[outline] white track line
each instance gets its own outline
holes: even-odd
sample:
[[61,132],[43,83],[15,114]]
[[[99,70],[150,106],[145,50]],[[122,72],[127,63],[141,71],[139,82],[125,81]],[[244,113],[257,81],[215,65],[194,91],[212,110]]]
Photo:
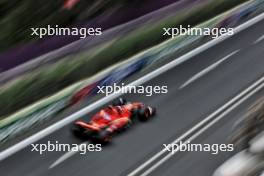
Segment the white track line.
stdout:
[[[102,106],[105,104],[121,95],[121,93],[115,93],[117,94],[112,94],[97,101],[91,104],[75,113],[52,125],[31,136],[12,146],[5,150],[0,153],[0,161],[1,161],[29,145],[50,134],[58,130],[64,126],[85,115],[98,107]],[[230,35],[223,35],[219,37],[206,43],[199,47],[170,62],[148,74],[129,84],[128,86],[134,85],[135,86],[140,85],[152,79],[165,72],[186,61],[190,59],[194,56],[210,48],[231,37]],[[234,29],[234,35],[242,31],[259,22],[264,19],[264,13],[263,13],[240,25]]]
[[262,41],[263,39],[264,41],[264,35],[263,35],[257,39],[254,43],[255,44],[256,44]]
[[83,142],[85,143],[80,143],[82,144],[78,145],[78,149],[76,150],[77,149],[73,150],[73,149],[70,151],[66,153],[59,158],[52,164],[50,165],[49,169],[51,169],[55,167],[68,159],[74,155],[78,153],[79,153],[80,149],[80,148],[83,144],[88,145],[88,142]]
[[[263,77],[257,81],[252,85],[245,90],[229,101],[214,112],[212,114],[205,118],[193,127],[183,134],[178,138],[172,142],[171,143],[171,144],[175,144],[180,141],[182,141],[194,132],[196,131],[209,121],[211,120],[220,113],[233,104],[241,98],[252,91],[256,87],[263,82],[264,82],[264,77]],[[128,175],[129,176],[134,176],[144,169],[146,167],[162,156],[162,155],[166,153],[167,151],[164,147],[163,150],[162,150],[157,153],[152,157],[142,164]]]
[[179,89],[183,89],[184,88],[192,83],[205,75],[216,68],[221,64],[232,56],[236,54],[236,53],[240,51],[240,49],[239,49],[235,51],[234,51],[218,61],[204,69],[198,73],[196,74],[185,82],[184,84],[179,87]]
[[[224,118],[225,116],[231,112],[240,105],[247,100],[256,93],[262,89],[263,89],[264,85],[264,83],[258,86],[258,87],[241,99],[226,110],[216,118],[214,119],[209,123],[192,136],[184,142],[190,141],[190,142],[197,138],[198,137],[207,130],[215,124],[220,120]],[[145,173],[140,174],[140,176],[146,176],[148,175],[160,166],[169,159],[176,153],[180,151],[176,151],[173,155],[171,152],[166,156],[160,160],[144,172]]]

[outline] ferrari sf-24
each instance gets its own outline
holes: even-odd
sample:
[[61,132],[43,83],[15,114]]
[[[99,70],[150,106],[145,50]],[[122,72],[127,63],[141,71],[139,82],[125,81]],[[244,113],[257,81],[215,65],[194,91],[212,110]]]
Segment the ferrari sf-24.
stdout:
[[156,114],[156,108],[148,106],[141,102],[127,102],[124,98],[120,98],[114,102],[106,107],[102,109],[93,116],[89,122],[86,122],[82,120],[75,121],[73,127],[73,132],[76,136],[81,138],[90,139],[97,142],[106,143],[110,142],[114,134],[118,132],[124,131],[126,129],[131,126],[132,122],[137,119],[141,121],[147,121]]

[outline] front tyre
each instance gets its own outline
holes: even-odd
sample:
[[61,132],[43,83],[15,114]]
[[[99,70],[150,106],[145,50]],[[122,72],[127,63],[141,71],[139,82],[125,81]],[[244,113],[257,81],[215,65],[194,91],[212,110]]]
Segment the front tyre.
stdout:
[[145,108],[139,109],[138,112],[138,116],[139,120],[143,121],[147,121],[148,120],[156,114],[156,109],[151,107],[147,107]]

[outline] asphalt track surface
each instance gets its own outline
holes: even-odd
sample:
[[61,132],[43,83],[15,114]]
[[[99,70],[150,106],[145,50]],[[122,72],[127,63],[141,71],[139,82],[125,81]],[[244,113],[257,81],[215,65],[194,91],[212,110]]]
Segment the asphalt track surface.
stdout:
[[[163,149],[163,144],[169,143],[185,132],[241,92],[251,85],[258,79],[264,75],[264,40],[256,42],[264,33],[264,20],[228,39],[198,55],[186,62],[166,72],[144,85],[167,85],[169,92],[166,94],[158,94],[148,97],[143,95],[131,94],[123,96],[131,101],[141,101],[147,104],[157,107],[157,116],[151,120],[145,123],[137,122],[127,131],[119,135],[115,136],[111,144],[102,148],[102,152],[90,152],[85,155],[75,154],[52,168],[49,167],[60,158],[66,155],[64,152],[47,152],[42,155],[36,152],[31,152],[30,146],[20,151],[4,160],[0,162],[0,174],[6,176],[56,176],[60,175],[67,176],[81,176],[85,175],[100,176],[110,175],[116,176],[129,174],[156,153]],[[217,155],[212,155],[205,152],[178,153],[149,175],[188,176],[210,176],[217,167],[225,160],[230,157],[230,153],[221,153]],[[261,95],[261,91],[233,111],[211,128],[206,131],[193,142],[196,143],[226,143],[226,139],[233,123],[244,113],[247,106]],[[59,141],[61,143],[82,143],[83,141],[76,139],[70,132],[70,125],[65,127],[38,141],[39,144],[43,143]],[[207,68],[224,58],[235,51],[238,51],[209,72],[183,88],[178,89],[188,80],[198,73]],[[88,113],[87,118],[92,115]]]

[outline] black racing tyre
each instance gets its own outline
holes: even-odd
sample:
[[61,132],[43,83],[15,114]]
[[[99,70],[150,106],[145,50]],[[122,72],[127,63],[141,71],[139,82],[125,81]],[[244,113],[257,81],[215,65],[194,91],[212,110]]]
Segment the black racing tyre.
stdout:
[[139,120],[143,121],[147,121],[150,117],[150,113],[148,109],[146,108],[141,108],[143,109],[139,109],[138,112],[138,116]]
[[150,113],[151,116],[155,116],[156,114],[156,108],[154,107],[149,107],[151,106],[147,107],[149,109]]
[[156,109],[151,107],[147,107],[145,108],[139,109],[138,112],[138,116],[139,120],[143,121],[147,121],[148,120],[156,114]]
[[83,134],[84,130],[81,126],[74,124],[71,128],[72,133],[77,136],[79,136]]
[[75,136],[79,138],[89,138],[91,136],[92,132],[92,131],[86,129],[78,125],[74,124],[71,129],[71,130],[74,135]]
[[126,104],[127,103],[126,99],[122,98],[119,98],[113,102],[113,106],[121,106]]
[[104,131],[99,132],[96,138],[96,141],[102,144],[107,144],[111,142],[112,140],[112,133],[106,130],[102,130]]

